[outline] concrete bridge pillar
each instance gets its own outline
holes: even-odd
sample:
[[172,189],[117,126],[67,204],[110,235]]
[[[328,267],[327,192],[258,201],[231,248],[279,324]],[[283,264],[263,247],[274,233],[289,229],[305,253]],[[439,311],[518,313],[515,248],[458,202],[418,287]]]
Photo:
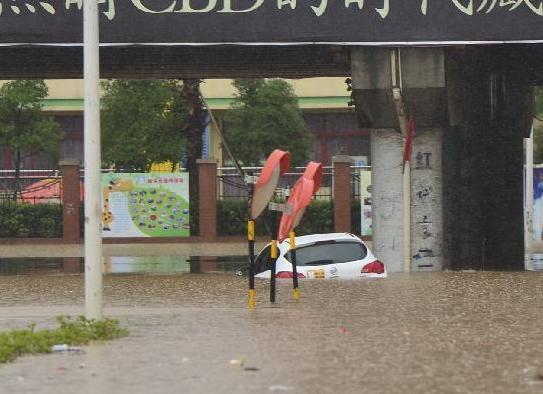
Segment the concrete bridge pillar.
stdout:
[[403,270],[403,222],[402,213],[403,201],[402,178],[402,160],[403,140],[401,134],[392,129],[389,130],[371,130],[372,184],[372,201],[373,251],[377,257],[387,265],[387,269],[391,272],[399,272]]
[[518,58],[512,57],[507,48],[501,47],[478,47],[449,51],[448,58],[449,111],[451,124],[444,137],[444,161],[445,197],[444,201],[446,241],[445,253],[447,266],[453,269],[524,269],[523,198],[523,138],[529,134],[533,118],[534,94],[529,70]]
[[[383,261],[391,272],[402,271],[406,268],[412,271],[429,270],[441,270],[443,266],[442,176],[441,157],[442,129],[447,123],[447,110],[444,49],[440,48],[407,48],[399,50],[388,48],[355,48],[352,55],[352,76],[354,97],[359,118],[363,126],[371,128],[372,164],[373,249],[379,259]],[[411,181],[409,194],[411,198],[410,223],[403,223],[403,167],[404,137],[401,132],[401,121],[410,116],[416,121],[417,127],[411,158]],[[404,231],[410,229],[409,260],[405,265]],[[399,110],[393,92],[394,88],[400,88],[403,111]]]
[[[441,129],[428,129],[418,133],[414,141],[411,157],[411,221],[410,225],[411,241],[411,252],[410,271],[443,270],[443,245],[442,176],[442,137],[443,133]],[[372,149],[372,194],[373,230],[373,248],[378,257],[384,261],[392,272],[403,271],[403,247],[404,225],[402,216],[403,202],[402,165],[404,142],[401,134],[392,130],[373,130],[371,135]]]
[[[472,269],[524,269],[523,218],[523,139],[530,132],[534,98],[529,69],[504,46],[492,47],[468,47],[459,49],[423,48],[392,49],[388,48],[354,48],[352,55],[353,94],[361,124],[372,129],[372,164],[374,247],[376,255],[385,262],[392,272],[404,270],[403,258],[404,226],[402,212],[404,193],[402,186],[402,161],[404,138],[400,132],[402,115],[411,116],[418,125],[411,157],[410,211],[411,231],[409,266],[411,270]],[[392,90],[401,87],[403,107],[399,109]]]

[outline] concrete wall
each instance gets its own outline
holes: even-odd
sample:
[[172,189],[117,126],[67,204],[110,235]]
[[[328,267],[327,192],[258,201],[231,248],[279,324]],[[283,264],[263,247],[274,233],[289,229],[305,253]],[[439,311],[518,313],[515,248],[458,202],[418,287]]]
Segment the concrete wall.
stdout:
[[415,137],[414,142],[411,163],[411,246],[412,252],[411,271],[438,271],[443,269],[443,255],[442,251],[443,243],[442,174],[442,131],[438,129],[424,131]]
[[400,133],[394,130],[372,130],[371,134],[372,176],[372,201],[373,223],[373,251],[378,259],[385,263],[389,272],[401,272],[403,268],[403,230],[402,211],[403,207],[402,174],[403,141]]

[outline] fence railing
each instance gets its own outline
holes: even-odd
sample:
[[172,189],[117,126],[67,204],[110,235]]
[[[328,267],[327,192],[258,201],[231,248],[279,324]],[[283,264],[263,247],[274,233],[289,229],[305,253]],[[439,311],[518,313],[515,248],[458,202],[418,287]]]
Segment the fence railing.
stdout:
[[360,174],[362,171],[366,171],[371,172],[371,166],[351,166],[351,196],[353,200],[360,201],[361,197],[361,179]]
[[[11,170],[0,170],[0,208],[2,212],[0,219],[4,218],[0,227],[4,230],[0,237],[24,237],[57,236],[63,227],[63,180],[57,170],[21,170],[19,185],[25,185],[14,199],[12,187],[15,173]],[[370,171],[370,167],[353,165],[350,169],[344,165],[337,167],[325,167],[321,186],[314,198],[315,202],[307,211],[304,223],[308,232],[337,230],[346,232],[349,225],[347,221],[342,222],[346,212],[351,212],[351,230],[358,234],[360,230],[360,200],[362,184],[369,186],[369,180],[361,175],[365,171]],[[202,176],[211,176],[217,183],[217,206],[209,208],[209,204],[215,204],[215,200],[210,203],[200,199],[200,204],[208,204],[208,209],[218,209],[217,223],[207,224],[207,229],[215,229],[219,235],[227,235],[244,233],[243,228],[246,222],[246,205],[247,187],[235,168],[221,167],[214,171],[203,171]],[[279,187],[287,190],[292,188],[306,168],[300,167],[292,169],[280,179]],[[65,179],[68,201],[74,201],[74,188],[77,183],[77,168],[73,168],[65,173]],[[75,232],[83,222],[83,218],[79,217],[78,223],[73,225],[73,215],[64,220],[65,235]],[[350,199],[338,198],[332,204],[334,188],[339,194],[348,191]],[[260,175],[261,167],[244,168],[249,173],[256,176]],[[349,182],[350,172],[350,188],[345,184],[341,185],[335,184],[334,178],[339,182]],[[80,198],[83,194],[83,186],[80,178]],[[110,168],[102,172],[112,172]],[[78,174],[83,179],[83,171]],[[335,214],[340,211],[343,216]]]
[[[247,197],[247,186],[235,167],[220,167],[217,169],[218,195],[218,200],[239,199]],[[313,198],[316,200],[331,201],[333,197],[333,182],[334,174],[333,167],[324,167],[322,180],[320,188]],[[351,166],[351,195],[353,199],[360,200],[361,189],[360,178],[360,171],[371,171],[371,166]],[[279,184],[279,188],[287,189],[292,188],[299,177],[303,174],[305,167],[296,167],[281,177]],[[260,175],[262,167],[244,167],[243,170],[256,176]]]
[[[247,187],[244,181],[235,168],[231,167],[221,167],[217,168],[218,198],[220,200],[247,198]],[[313,199],[327,201],[332,199],[333,167],[325,167],[323,173],[321,187],[315,195]],[[295,167],[281,177],[278,187],[287,191],[293,187],[298,178],[303,174],[305,167]],[[263,167],[244,167],[243,169],[247,174],[251,174],[255,176],[259,176]]]
[[59,174],[59,171],[54,169],[49,170],[39,169],[25,169],[20,171],[18,179],[17,179],[15,170],[0,170],[0,201],[15,201],[33,204],[44,203],[61,203],[62,187],[62,178]]

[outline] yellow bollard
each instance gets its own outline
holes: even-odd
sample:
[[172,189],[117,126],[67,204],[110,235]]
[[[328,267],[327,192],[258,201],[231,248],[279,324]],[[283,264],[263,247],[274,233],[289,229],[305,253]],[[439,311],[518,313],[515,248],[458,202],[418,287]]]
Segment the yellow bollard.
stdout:
[[255,224],[253,220],[248,220],[247,230],[247,235],[249,251],[250,260],[249,277],[249,292],[248,309],[256,309],[256,300],[255,283],[254,279],[255,275],[255,252],[254,248],[255,230]]
[[295,232],[291,231],[289,234],[290,245],[291,257],[291,261],[293,268],[293,299],[299,301],[301,297],[301,292],[299,288],[298,275],[297,270],[296,251],[296,247]]

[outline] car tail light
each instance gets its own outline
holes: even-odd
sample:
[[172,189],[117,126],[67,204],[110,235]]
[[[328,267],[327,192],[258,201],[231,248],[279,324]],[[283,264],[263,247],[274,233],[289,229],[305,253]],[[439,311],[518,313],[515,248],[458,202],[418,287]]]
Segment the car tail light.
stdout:
[[365,265],[362,269],[361,273],[368,273],[383,274],[385,270],[385,267],[383,263],[378,260],[377,260]]
[[[281,271],[276,274],[276,278],[283,279],[292,279],[293,277],[293,273],[289,271]],[[301,274],[303,273],[299,273],[297,274],[298,278],[305,278],[305,275]]]

